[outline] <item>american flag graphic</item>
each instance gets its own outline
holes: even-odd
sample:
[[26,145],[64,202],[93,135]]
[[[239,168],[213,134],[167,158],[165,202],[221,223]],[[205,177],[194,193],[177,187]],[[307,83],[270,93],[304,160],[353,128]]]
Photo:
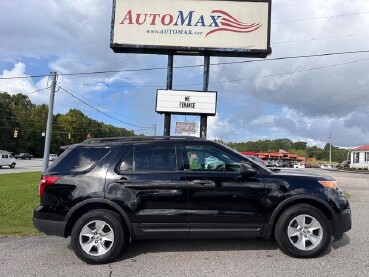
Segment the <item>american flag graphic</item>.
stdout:
[[258,23],[254,23],[250,24],[248,23],[244,23],[238,20],[225,11],[219,10],[214,10],[213,9],[212,14],[216,14],[222,16],[220,23],[221,26],[208,32],[206,35],[207,36],[213,33],[220,31],[225,31],[243,33],[249,33],[254,31],[260,28],[262,25]]

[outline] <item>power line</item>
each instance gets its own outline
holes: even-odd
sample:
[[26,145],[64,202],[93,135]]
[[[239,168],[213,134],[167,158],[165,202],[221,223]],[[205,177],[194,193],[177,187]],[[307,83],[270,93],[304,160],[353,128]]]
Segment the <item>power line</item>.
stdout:
[[[247,80],[251,80],[261,78],[273,77],[293,74],[298,73],[306,72],[335,67],[345,65],[361,62],[369,60],[369,58],[365,59],[363,59],[340,63],[317,67],[310,68],[299,70],[289,72],[272,74],[259,76],[249,77],[245,78],[237,79],[222,81],[210,81],[210,85],[211,84],[230,83],[235,82]],[[117,86],[115,85],[113,87],[137,88],[155,88],[160,87],[159,85],[141,86]],[[201,83],[192,83],[190,84],[174,84],[174,86],[178,87],[195,86],[203,84]],[[103,85],[97,84],[75,83],[76,84],[81,84],[85,86],[109,86],[105,84]],[[60,82],[63,83],[65,82]]]
[[[309,58],[340,55],[352,54],[369,53],[369,50],[358,50],[356,51],[332,52],[328,53],[314,54],[306,55],[290,56],[266,59],[254,60],[248,60],[227,62],[211,63],[212,66],[222,65],[237,64],[249,63],[274,61],[294,59],[305,58]],[[120,70],[116,70],[96,71],[88,72],[66,73],[59,73],[58,76],[71,76],[86,75],[107,74],[111,73],[134,72],[146,71],[163,70],[167,70],[167,67],[155,67],[151,68],[132,69]],[[47,77],[50,75],[32,75],[28,76],[8,77],[0,77],[0,80],[25,79],[43,77]],[[180,69],[200,67],[204,66],[202,63],[197,65],[175,66],[173,68]]]
[[291,43],[300,42],[305,42],[319,40],[331,39],[340,38],[350,37],[357,36],[362,36],[369,35],[369,33],[362,33],[358,34],[354,34],[344,35],[336,36],[326,37],[312,38],[299,40],[289,41],[273,42],[272,45],[281,44]]
[[311,112],[305,114],[296,118],[300,118],[314,114],[319,113],[326,110],[330,110],[338,107],[343,106],[345,105],[356,101],[367,97],[369,96],[369,94],[365,94],[365,95],[349,100],[332,106],[327,107]]
[[145,128],[152,128],[150,127],[144,126],[140,126],[123,121],[108,114],[94,107],[90,104],[79,98],[71,93],[62,87],[60,85],[59,88],[71,96],[84,104],[94,110],[106,116],[123,124],[138,128],[140,129]]
[[299,22],[306,21],[316,20],[325,19],[340,17],[347,16],[351,16],[365,14],[369,13],[369,11],[362,11],[364,12],[360,12],[352,13],[342,14],[327,16],[311,18],[299,19],[286,21],[274,22],[270,23],[273,25],[289,23]]
[[[87,100],[91,100],[86,97],[78,93],[74,90],[66,86],[65,86],[66,88],[74,93]],[[140,123],[144,123],[144,122],[131,118],[125,115],[120,115],[130,120],[135,121]]]

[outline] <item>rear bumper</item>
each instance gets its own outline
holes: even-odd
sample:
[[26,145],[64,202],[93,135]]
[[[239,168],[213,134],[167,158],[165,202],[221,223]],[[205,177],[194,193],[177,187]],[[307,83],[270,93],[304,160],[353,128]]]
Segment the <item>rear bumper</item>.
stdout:
[[47,235],[53,235],[63,237],[65,237],[65,230],[67,223],[64,219],[63,221],[64,217],[58,214],[54,214],[47,211],[47,207],[41,206],[40,206],[35,209],[33,216],[33,224],[37,230],[46,234]]
[[335,229],[335,234],[334,232],[333,236],[339,236],[346,232],[350,230],[352,225],[351,216],[351,209],[344,209],[338,214],[337,215],[337,219]]
[[33,218],[33,224],[37,230],[46,234],[47,235],[53,235],[63,237],[65,237],[65,230],[66,222],[60,221],[55,221],[47,220],[43,219]]

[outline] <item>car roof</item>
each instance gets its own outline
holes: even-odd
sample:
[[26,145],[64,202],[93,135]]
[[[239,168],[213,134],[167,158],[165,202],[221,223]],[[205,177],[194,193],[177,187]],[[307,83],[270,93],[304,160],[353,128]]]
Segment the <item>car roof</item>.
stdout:
[[115,142],[124,143],[129,143],[138,141],[142,142],[157,141],[167,141],[174,140],[172,141],[185,140],[197,141],[201,141],[205,140],[197,137],[185,136],[133,136],[131,137],[116,137],[100,138],[96,138],[88,139],[82,142],[81,144],[85,144],[104,143],[111,143]]

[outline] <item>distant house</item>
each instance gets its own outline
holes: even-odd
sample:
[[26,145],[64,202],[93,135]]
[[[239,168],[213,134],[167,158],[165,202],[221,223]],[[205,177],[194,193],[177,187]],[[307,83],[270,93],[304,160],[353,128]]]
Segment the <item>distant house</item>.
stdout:
[[362,146],[355,148],[351,149],[351,162],[350,167],[359,169],[359,168],[363,169],[364,168],[369,169],[369,145],[365,145],[367,146]]

